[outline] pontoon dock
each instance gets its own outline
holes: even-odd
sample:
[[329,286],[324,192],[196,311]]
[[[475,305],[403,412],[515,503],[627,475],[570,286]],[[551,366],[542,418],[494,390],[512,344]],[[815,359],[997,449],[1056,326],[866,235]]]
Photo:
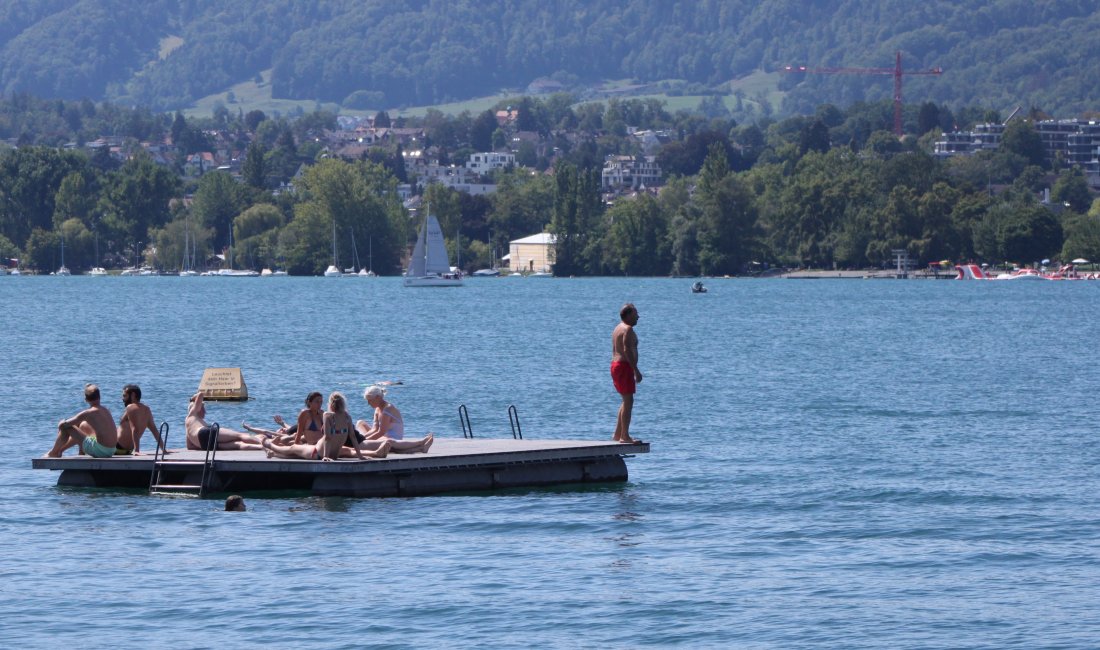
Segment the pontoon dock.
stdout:
[[[424,495],[456,491],[473,491],[566,484],[627,481],[628,474],[624,456],[649,452],[649,443],[625,444],[604,441],[438,438],[427,454],[390,454],[387,458],[362,461],[345,459],[331,462],[269,458],[261,451],[217,451],[207,474],[207,491],[214,492],[305,490],[315,495],[367,497]],[[61,470],[58,486],[113,488],[148,488],[154,461],[151,451],[146,455],[98,459],[73,454],[60,458],[39,457],[32,460],[33,469]],[[177,483],[198,485],[202,480],[205,452],[174,450],[161,462],[162,471]]]

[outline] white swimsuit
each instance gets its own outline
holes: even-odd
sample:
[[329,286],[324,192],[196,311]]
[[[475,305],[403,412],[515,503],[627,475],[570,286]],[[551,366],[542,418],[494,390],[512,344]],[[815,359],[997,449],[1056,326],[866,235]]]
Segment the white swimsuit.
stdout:
[[[395,440],[403,440],[403,422],[401,418],[387,408],[381,412],[391,417],[391,426],[389,430],[384,432],[384,435],[389,438]],[[379,415],[379,420],[381,419]]]

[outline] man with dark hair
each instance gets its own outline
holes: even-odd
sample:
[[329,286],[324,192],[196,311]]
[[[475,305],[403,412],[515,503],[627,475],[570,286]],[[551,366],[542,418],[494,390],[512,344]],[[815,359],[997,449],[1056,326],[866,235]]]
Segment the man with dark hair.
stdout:
[[123,387],[122,399],[125,406],[125,410],[118,427],[118,441],[116,445],[116,455],[140,455],[140,441],[145,431],[150,430],[160,449],[164,446],[159,431],[154,425],[154,419],[150,408],[141,402],[141,388],[134,384],[128,384]]
[[612,334],[613,350],[611,364],[611,374],[616,391],[620,394],[622,401],[618,414],[613,440],[624,443],[639,443],[643,441],[631,438],[629,434],[634,396],[636,384],[642,381],[642,374],[638,368],[638,340],[633,328],[638,323],[638,311],[632,303],[626,303],[620,311],[621,323],[616,326]]
[[232,495],[227,498],[225,504],[225,511],[238,511],[242,512],[247,510],[244,500],[240,495]]
[[97,458],[113,457],[118,439],[118,433],[109,410],[100,405],[100,389],[94,384],[88,383],[84,389],[84,399],[89,407],[70,418],[59,422],[57,438],[47,457],[61,457],[66,449],[79,445],[85,454]]

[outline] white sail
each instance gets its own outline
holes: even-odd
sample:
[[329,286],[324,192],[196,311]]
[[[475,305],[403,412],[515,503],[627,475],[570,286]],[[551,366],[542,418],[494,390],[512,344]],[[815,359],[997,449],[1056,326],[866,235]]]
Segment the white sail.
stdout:
[[418,236],[410,260],[408,269],[406,273],[406,277],[417,277],[424,276],[426,268],[425,243],[426,228],[422,227],[419,231]]
[[417,238],[406,275],[405,286],[462,286],[461,275],[452,273],[450,267],[441,226],[435,216],[428,214]]

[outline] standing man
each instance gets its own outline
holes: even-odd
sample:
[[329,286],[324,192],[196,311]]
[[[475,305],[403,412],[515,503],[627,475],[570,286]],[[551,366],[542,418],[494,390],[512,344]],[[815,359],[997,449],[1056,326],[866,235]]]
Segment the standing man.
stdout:
[[100,389],[94,384],[88,383],[84,389],[84,398],[89,407],[70,418],[59,422],[57,438],[47,457],[61,457],[66,449],[79,445],[84,453],[95,458],[113,457],[118,439],[118,433],[111,414],[108,409],[100,405]]
[[638,367],[638,340],[633,328],[638,323],[638,311],[632,303],[627,303],[620,310],[621,323],[616,326],[612,334],[613,349],[610,370],[616,391],[621,395],[622,401],[618,414],[613,440],[622,443],[641,443],[642,441],[631,438],[629,434],[636,383],[641,382],[643,377]]
[[163,448],[163,443],[159,431],[154,425],[154,419],[150,408],[141,402],[141,388],[134,384],[127,384],[123,389],[122,399],[125,406],[125,411],[120,421],[118,429],[118,441],[116,445],[116,455],[140,455],[140,441],[146,429],[150,431],[155,439],[159,448]]

